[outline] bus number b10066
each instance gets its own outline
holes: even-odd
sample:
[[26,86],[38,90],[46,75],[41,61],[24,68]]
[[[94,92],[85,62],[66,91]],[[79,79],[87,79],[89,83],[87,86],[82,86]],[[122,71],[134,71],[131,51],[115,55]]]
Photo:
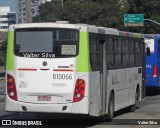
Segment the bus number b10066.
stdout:
[[53,74],[53,79],[66,80],[72,80],[72,74]]

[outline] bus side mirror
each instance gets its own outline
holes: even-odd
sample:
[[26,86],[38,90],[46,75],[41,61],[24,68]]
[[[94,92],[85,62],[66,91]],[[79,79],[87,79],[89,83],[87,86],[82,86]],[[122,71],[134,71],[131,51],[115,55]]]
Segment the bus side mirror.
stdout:
[[19,52],[20,49],[20,45],[19,44],[15,44],[15,52]]
[[150,56],[150,48],[148,47],[146,48],[147,52],[147,56]]

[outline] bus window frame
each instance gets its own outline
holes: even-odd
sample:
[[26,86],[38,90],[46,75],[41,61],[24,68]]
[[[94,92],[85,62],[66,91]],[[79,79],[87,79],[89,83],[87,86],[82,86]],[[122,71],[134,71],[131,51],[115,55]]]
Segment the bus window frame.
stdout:
[[[14,55],[20,57],[24,57],[24,58],[26,57],[21,55],[24,53],[20,54],[17,54],[15,50],[16,46],[16,32],[19,31],[39,31],[37,30],[42,31],[50,31],[54,32],[56,30],[72,30],[77,31],[78,34],[76,44],[76,55],[62,55],[59,57],[60,56],[56,57],[53,58],[70,58],[77,57],[79,55],[80,41],[80,31],[78,29],[70,28],[59,28],[55,27],[57,28],[42,27],[33,27],[27,28],[23,27],[25,28],[18,28],[14,30],[14,42],[13,51]],[[46,58],[44,57],[33,57],[36,58]],[[56,38],[55,41],[53,38],[53,42],[54,40],[57,44],[57,42]],[[53,44],[53,50],[55,46]],[[54,54],[56,53],[51,53]],[[48,51],[47,53],[49,53]]]

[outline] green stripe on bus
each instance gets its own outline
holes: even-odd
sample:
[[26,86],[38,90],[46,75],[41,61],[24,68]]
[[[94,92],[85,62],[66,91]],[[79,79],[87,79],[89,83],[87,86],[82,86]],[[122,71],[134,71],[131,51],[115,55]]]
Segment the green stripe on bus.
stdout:
[[133,37],[138,38],[142,38],[142,34],[140,34],[136,33],[136,35],[134,32]]
[[6,70],[14,70],[14,56],[13,52],[14,38],[14,32],[13,31],[9,31],[8,34],[8,38],[7,51],[6,67]]
[[88,40],[89,36],[89,33],[87,32],[80,32],[80,36],[79,49],[79,55],[77,56],[76,63],[76,68],[77,72],[90,72],[91,70],[90,64],[89,49],[89,41],[88,43],[89,39]]

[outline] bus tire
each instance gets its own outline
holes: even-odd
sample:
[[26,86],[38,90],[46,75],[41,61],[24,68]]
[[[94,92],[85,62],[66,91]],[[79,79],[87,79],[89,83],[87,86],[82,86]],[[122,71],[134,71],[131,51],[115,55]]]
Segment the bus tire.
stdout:
[[114,116],[114,97],[113,93],[111,93],[109,99],[108,110],[108,114],[106,116],[106,120],[110,122],[111,122]]
[[139,97],[139,93],[137,89],[135,95],[135,104],[131,106],[129,107],[131,108],[129,108],[131,112],[134,112],[136,109],[136,105],[138,101]]

